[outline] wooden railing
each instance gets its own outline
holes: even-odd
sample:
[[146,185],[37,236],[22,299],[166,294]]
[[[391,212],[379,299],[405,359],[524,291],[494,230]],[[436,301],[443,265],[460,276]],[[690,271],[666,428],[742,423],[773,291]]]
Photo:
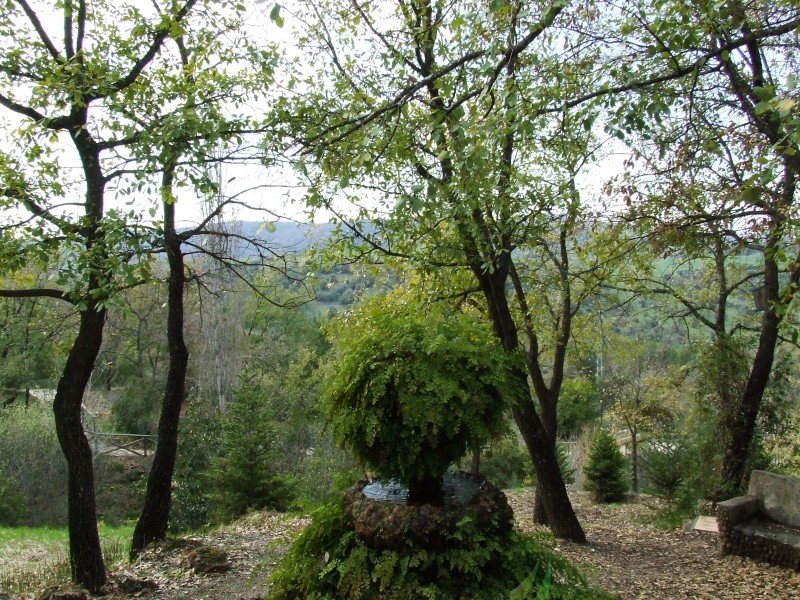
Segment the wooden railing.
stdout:
[[92,450],[93,461],[99,456],[105,454],[111,456],[136,456],[145,457],[152,453],[156,445],[157,436],[153,435],[108,432],[100,431],[97,424],[97,417],[93,412],[82,406],[82,418],[86,435]]

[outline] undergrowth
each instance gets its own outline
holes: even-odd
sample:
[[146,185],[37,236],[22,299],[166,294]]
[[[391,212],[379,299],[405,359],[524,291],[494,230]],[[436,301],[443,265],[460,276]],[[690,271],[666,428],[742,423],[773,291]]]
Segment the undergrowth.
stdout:
[[313,521],[296,540],[289,552],[271,576],[273,587],[269,600],[333,600],[341,598],[352,600],[451,600],[455,599],[492,600],[507,598],[514,600],[548,599],[579,600],[609,599],[613,597],[588,587],[579,573],[569,562],[546,549],[541,540],[515,530],[488,536],[477,532],[470,521],[464,520],[453,535],[453,548],[437,552],[409,545],[399,550],[375,550],[364,543],[346,523],[340,506],[332,504],[319,508],[313,515]]
[[[70,569],[68,549],[68,534],[66,528],[26,527],[0,527],[0,556],[8,560],[0,560],[0,594],[18,595],[29,594],[45,586],[66,583],[70,581]],[[101,545],[106,566],[110,566],[127,560],[132,532],[132,526],[111,527],[100,524]],[[12,558],[16,552],[22,554],[29,548],[37,548],[47,553],[47,559],[40,561],[22,560],[16,561]]]

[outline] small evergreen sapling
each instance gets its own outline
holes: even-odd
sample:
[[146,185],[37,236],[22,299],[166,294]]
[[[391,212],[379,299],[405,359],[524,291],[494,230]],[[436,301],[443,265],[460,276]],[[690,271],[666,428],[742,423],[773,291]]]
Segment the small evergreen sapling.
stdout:
[[608,503],[623,500],[628,490],[627,469],[627,461],[623,455],[615,438],[607,430],[601,430],[594,440],[591,447],[587,465],[584,470],[587,479],[586,488],[594,493],[595,501],[603,503]]

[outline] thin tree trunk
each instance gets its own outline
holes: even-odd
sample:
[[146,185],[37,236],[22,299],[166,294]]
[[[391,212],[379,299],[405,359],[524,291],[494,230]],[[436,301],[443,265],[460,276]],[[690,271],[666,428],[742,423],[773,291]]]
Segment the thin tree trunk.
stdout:
[[81,312],[78,335],[68,355],[53,403],[56,431],[68,467],[68,517],[71,570],[72,580],[93,593],[98,591],[106,584],[106,572],[97,528],[96,505],[92,453],[81,423],[81,405],[101,346],[107,310],[98,308],[96,292],[106,293],[102,285],[108,281],[103,262],[109,254],[99,228],[104,211],[104,179],[100,163],[99,149],[86,127],[88,110],[84,107],[74,114],[74,124],[69,133],[80,156],[86,184],[85,209],[86,224],[82,232],[85,237],[85,248],[90,257],[85,309]]
[[778,267],[770,253],[765,253],[765,291],[768,304],[763,314],[758,346],[744,391],[732,418],[729,434],[724,450],[722,473],[722,493],[727,494],[735,494],[740,490],[754,434],[756,422],[764,392],[769,381],[777,343],[780,318],[775,308],[779,300],[779,290]]
[[63,373],[58,383],[53,405],[57,436],[68,466],[68,516],[71,575],[73,580],[93,593],[98,591],[106,584],[106,574],[97,527],[92,453],[81,423],[81,404],[101,345],[106,310],[97,310],[93,302],[81,314],[78,334],[69,352]]
[[636,430],[631,430],[631,464],[632,468],[631,479],[631,488],[634,494],[638,494],[639,489],[638,468],[638,438]]
[[[530,394],[526,372],[515,369],[513,375],[518,384],[519,393],[512,414],[524,440],[535,469],[538,483],[537,487],[551,528],[557,537],[583,543],[587,539],[571,505],[555,454],[555,445],[548,434],[537,412]],[[507,352],[518,352],[518,334],[508,303],[505,290],[507,271],[498,267],[493,274],[486,273],[480,265],[473,265],[472,269],[481,286],[489,308],[489,316],[496,334]]]
[[[184,263],[180,237],[176,234],[174,226],[174,203],[165,202],[165,243],[169,265],[167,334],[169,354],[169,365],[158,429],[158,441],[148,479],[144,504],[132,538],[130,554],[133,559],[151,542],[165,538],[167,532],[171,502],[171,490],[177,451],[178,429],[181,408],[185,397],[185,382],[189,355],[184,339]],[[171,176],[165,173],[165,189],[171,182]]]
[[480,473],[480,467],[481,451],[480,447],[476,447],[472,454],[471,467],[470,471],[473,476],[478,476]]

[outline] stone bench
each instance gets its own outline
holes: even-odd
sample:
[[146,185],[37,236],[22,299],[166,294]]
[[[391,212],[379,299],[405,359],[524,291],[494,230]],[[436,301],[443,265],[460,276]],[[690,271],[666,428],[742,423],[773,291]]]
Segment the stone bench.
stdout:
[[792,568],[800,571],[800,479],[757,470],[752,472],[747,495],[720,502],[717,506],[717,516],[723,553],[745,556],[780,566]]

